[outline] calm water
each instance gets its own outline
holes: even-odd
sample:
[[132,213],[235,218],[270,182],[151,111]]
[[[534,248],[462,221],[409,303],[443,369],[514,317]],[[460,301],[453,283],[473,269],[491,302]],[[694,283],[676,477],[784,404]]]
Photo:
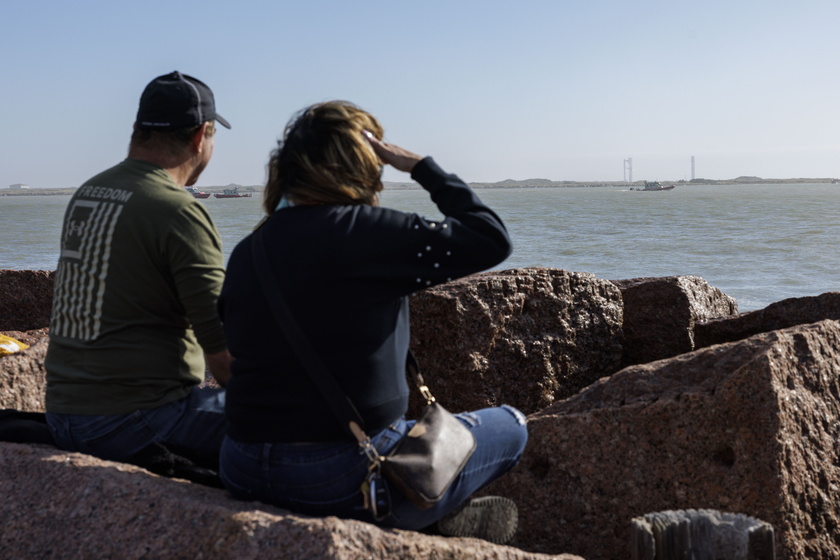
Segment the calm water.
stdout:
[[[783,299],[840,290],[840,208],[840,184],[798,184],[792,185],[708,186],[679,186],[671,192],[638,192],[615,188],[480,189],[477,194],[504,219],[515,243],[514,255],[499,268],[542,266],[591,273],[608,280],[647,276],[698,275],[738,300],[740,311],[754,310]],[[0,197],[0,268],[54,270],[57,261],[59,233],[67,196]],[[221,232],[226,253],[261,219],[260,195],[247,199],[203,199]],[[397,190],[383,193],[382,205],[419,212],[429,217],[440,217],[424,190]]]

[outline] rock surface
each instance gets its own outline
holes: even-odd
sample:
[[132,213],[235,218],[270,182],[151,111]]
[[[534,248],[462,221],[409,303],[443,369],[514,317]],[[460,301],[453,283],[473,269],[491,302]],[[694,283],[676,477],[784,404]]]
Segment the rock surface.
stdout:
[[755,334],[786,328],[796,325],[812,323],[827,319],[840,320],[840,292],[829,292],[816,296],[791,298],[776,302],[763,309],[745,313],[732,317],[724,317],[696,323],[695,328],[695,343],[697,348],[744,339]]
[[552,558],[563,560],[583,560],[573,555],[548,556],[492,544],[476,539],[446,538],[399,530],[383,530],[369,524],[335,518],[308,518],[257,503],[234,501],[224,491],[155,476],[137,467],[40,446],[0,443],[0,517],[3,521],[0,557],[21,560],[87,560],[91,558],[110,558],[123,560],[158,559],[268,560],[277,559],[431,559],[472,560],[476,558],[518,560]]
[[520,509],[520,530],[513,545],[536,551],[563,550],[593,560],[610,560],[629,557],[630,520],[647,513],[675,509],[708,509],[748,515],[770,523],[775,529],[778,560],[840,558],[840,501],[836,500],[840,481],[840,322],[825,321],[755,336],[743,341],[710,347],[664,361],[630,367],[529,418],[529,443],[521,464],[486,490],[515,499]]
[[622,367],[673,357],[695,349],[694,331],[695,323],[712,318],[730,316],[737,313],[737,302],[718,289],[711,286],[702,278],[695,276],[674,276],[658,278],[641,278],[613,281],[621,291],[624,307]]
[[28,331],[48,327],[52,303],[54,280],[54,271],[13,270],[0,269],[0,331]]
[[48,338],[41,338],[27,349],[4,357],[0,357],[0,409],[9,408],[33,412],[43,412],[45,408],[45,375],[44,360],[48,344]]
[[[470,410],[507,403],[527,413],[538,411],[560,398],[572,395],[601,377],[617,371],[621,354],[622,305],[619,291],[612,283],[584,274],[555,269],[531,268],[484,273],[424,290],[411,297],[412,331],[411,346],[419,362],[426,381],[437,399],[452,411]],[[413,390],[411,415],[419,411],[417,393]]]
[[[480,274],[412,296],[412,345],[434,394],[452,411],[508,402],[529,413],[530,441],[521,465],[486,490],[513,498],[520,507],[520,530],[513,545],[535,553],[572,552],[590,560],[628,558],[631,519],[653,512],[675,509],[710,509],[753,516],[774,525],[778,560],[840,558],[840,368],[840,323],[832,320],[775,330],[840,315],[840,292],[782,301],[758,312],[705,321],[737,312],[730,298],[692,277],[607,282],[588,275],[553,269],[521,269]],[[157,477],[138,468],[41,447],[0,443],[0,519],[5,520],[0,558],[160,558],[536,558],[535,554],[467,539],[446,539],[402,531],[384,531],[361,522],[298,517],[278,509],[232,501],[221,491]],[[51,290],[27,290],[23,277],[43,286],[52,273],[1,270],[0,290],[10,291],[22,302],[13,321],[0,323],[0,331],[34,345],[28,350],[0,359],[0,407],[42,412],[48,305],[40,310],[24,301],[39,297],[51,301]],[[736,340],[652,363],[630,366],[615,374],[622,359],[622,336],[653,339],[641,360],[672,356],[683,348]],[[56,531],[57,519],[68,524]]]
[[26,331],[0,331],[0,334],[8,336],[31,346],[39,341],[48,337],[49,335],[49,330],[48,326],[43,328]]

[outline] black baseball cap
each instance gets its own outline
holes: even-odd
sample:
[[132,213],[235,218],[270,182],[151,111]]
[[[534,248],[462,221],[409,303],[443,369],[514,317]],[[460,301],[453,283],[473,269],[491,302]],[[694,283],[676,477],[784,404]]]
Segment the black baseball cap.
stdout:
[[227,120],[216,113],[213,93],[207,85],[195,78],[176,71],[169,74],[157,77],[148,84],[141,96],[135,125],[141,128],[162,129],[182,129],[198,126],[208,121],[215,120],[228,129],[232,128]]

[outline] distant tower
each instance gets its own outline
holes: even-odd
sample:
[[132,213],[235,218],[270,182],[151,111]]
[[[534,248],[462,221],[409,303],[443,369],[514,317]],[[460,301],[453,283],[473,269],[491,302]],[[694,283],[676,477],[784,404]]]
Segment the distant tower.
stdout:
[[633,183],[632,172],[632,158],[628,158],[624,160],[624,181]]
[[691,156],[691,180],[695,180],[695,156]]

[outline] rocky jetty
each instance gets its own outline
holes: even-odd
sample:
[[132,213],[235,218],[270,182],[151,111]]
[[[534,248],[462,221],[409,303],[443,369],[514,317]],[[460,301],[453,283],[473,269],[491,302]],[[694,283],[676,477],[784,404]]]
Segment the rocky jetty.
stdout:
[[[45,377],[44,360],[48,344],[48,338],[44,337],[25,350],[0,358],[0,409],[15,409],[24,411],[41,412],[45,410]],[[16,331],[9,331],[4,333],[15,338]]]
[[0,269],[0,332],[30,345],[27,350],[0,359],[0,408],[30,411],[44,411],[45,372],[43,363],[48,343],[47,339],[54,284],[54,273],[50,271],[12,270]]
[[695,324],[695,344],[699,348],[743,339],[756,334],[819,321],[826,319],[840,320],[840,292],[828,292],[817,296],[786,299],[772,304],[763,309],[736,315],[720,315],[715,318],[709,317]]
[[0,269],[0,332],[14,332],[40,331],[45,334],[43,330],[49,326],[54,283],[54,272],[50,271],[12,270]]
[[672,357],[695,349],[695,326],[699,322],[722,317],[730,317],[738,312],[737,302],[716,288],[709,286],[704,279],[694,276],[680,276],[659,278],[642,278],[612,281],[621,291],[625,317],[623,324],[623,348],[621,362],[622,367]]
[[628,520],[652,512],[674,509],[709,509],[746,514],[769,523],[775,528],[777,559],[840,558],[840,504],[836,497],[840,481],[840,323],[829,320],[762,334],[737,342],[714,346],[669,359],[627,368],[528,418],[530,440],[522,461],[515,470],[486,490],[513,498],[520,507],[520,530],[513,544],[533,551],[568,551],[592,560],[611,560],[626,557],[630,535]]
[[[631,521],[650,513],[671,510],[712,510],[747,515],[774,526],[777,559],[840,558],[840,503],[834,496],[840,484],[840,292],[787,300],[755,312],[738,315],[736,302],[698,277],[649,278],[611,281],[555,269],[518,269],[481,274],[420,292],[411,298],[412,345],[434,394],[452,411],[508,402],[528,412],[530,441],[521,464],[486,491],[514,498],[520,509],[520,530],[510,548],[471,539],[449,539],[405,531],[387,531],[356,521],[302,517],[266,505],[233,501],[224,491],[154,475],[143,469],[43,446],[0,443],[3,537],[0,541],[0,557],[241,558],[578,558],[608,560],[630,557]],[[0,408],[43,411],[43,358],[51,290],[42,289],[51,273],[0,270],[0,296],[3,313],[30,305],[31,316],[0,317],[0,331],[34,344],[28,350],[0,359]]]
[[619,370],[622,348],[622,325],[623,317],[621,293],[612,283],[593,276],[556,269],[530,268],[484,273],[431,288],[415,294],[410,299],[412,322],[411,346],[421,366],[425,378],[437,399],[453,410],[470,410],[507,403],[529,413],[543,409],[558,399],[570,396],[598,379]]
[[0,516],[3,520],[3,535],[0,541],[0,557],[19,560],[88,560],[95,557],[125,560],[167,559],[260,560],[295,559],[356,560],[426,559],[469,560],[480,558],[504,560],[581,559],[573,555],[550,556],[492,544],[476,539],[452,539],[407,531],[385,530],[361,522],[334,518],[309,518],[263,504],[235,501],[224,491],[173,479],[161,478],[135,466],[99,460],[83,454],[62,452],[45,446],[0,443],[0,494]]

